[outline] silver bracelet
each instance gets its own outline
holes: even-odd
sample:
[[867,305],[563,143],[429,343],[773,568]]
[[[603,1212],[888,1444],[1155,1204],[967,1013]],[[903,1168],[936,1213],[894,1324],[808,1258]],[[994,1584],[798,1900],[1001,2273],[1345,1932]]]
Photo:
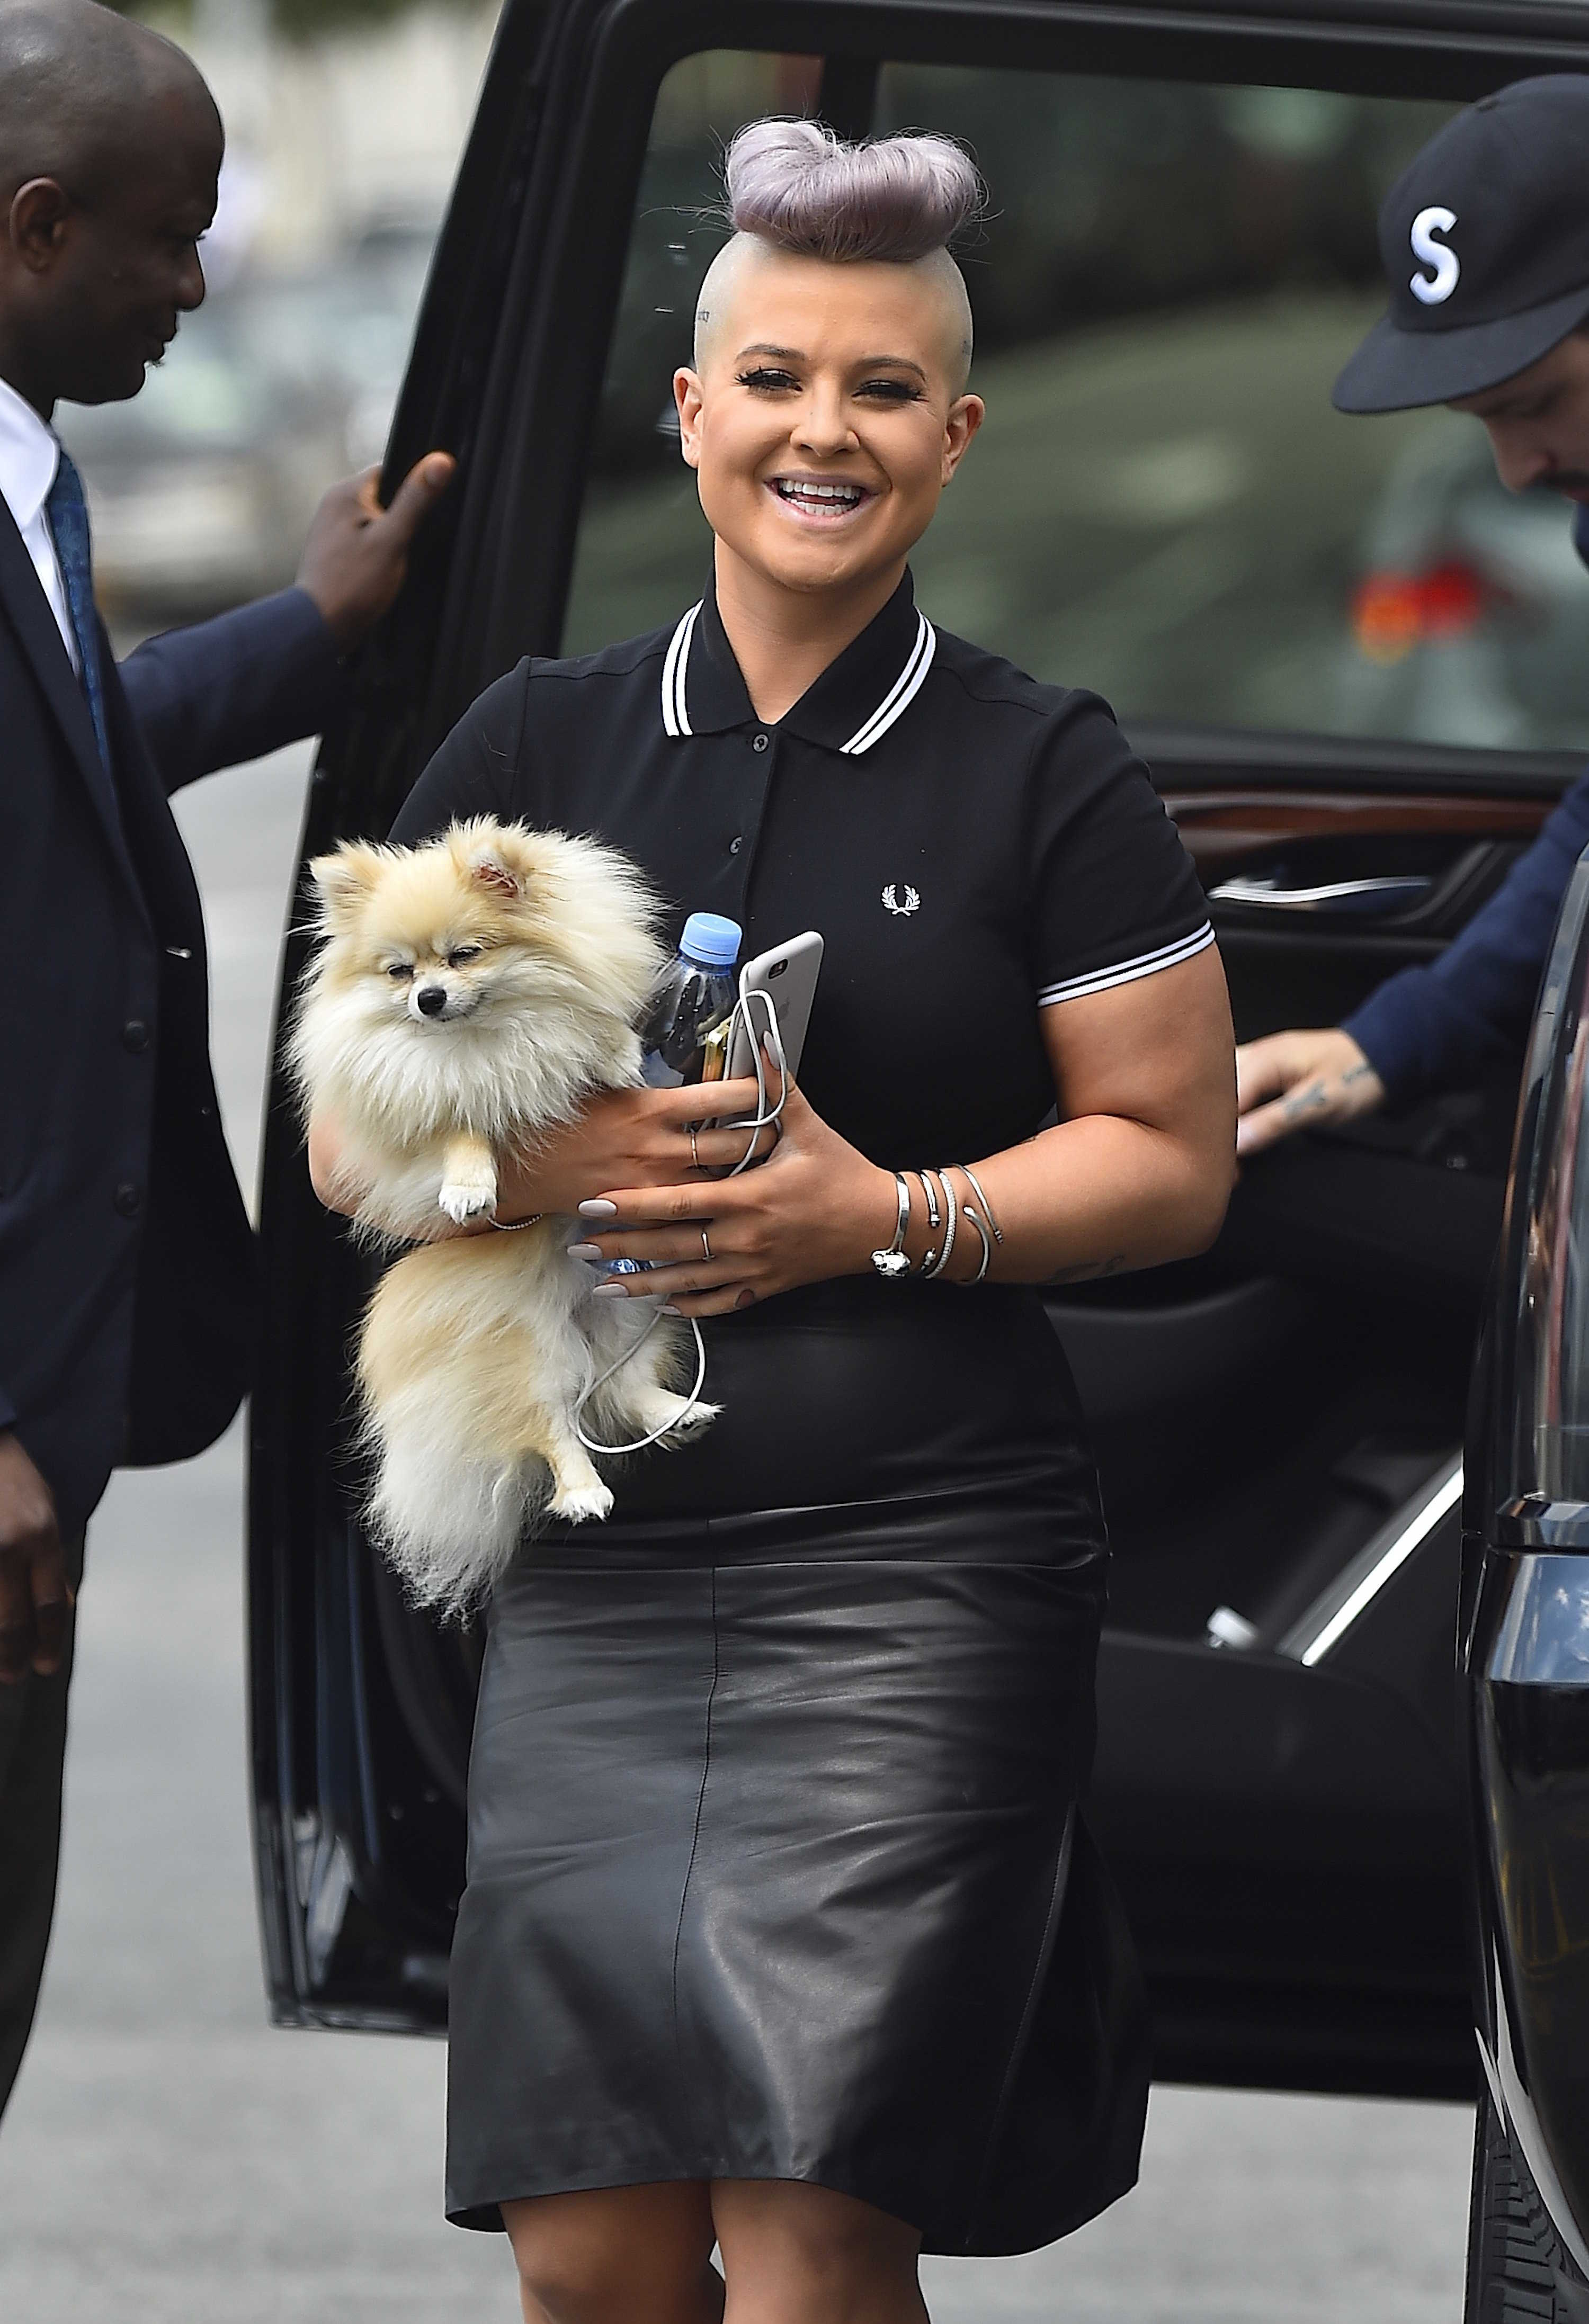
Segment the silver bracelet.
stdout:
[[975,1193],[981,1204],[983,1214],[996,1243],[1002,1246],[1004,1239],[984,1188],[973,1170],[966,1165],[956,1166]]
[[876,1249],[871,1254],[871,1263],[878,1275],[887,1279],[897,1279],[910,1272],[910,1263],[903,1247],[910,1215],[910,1198],[908,1182],[903,1173],[896,1171],[893,1175],[895,1184],[897,1205],[897,1224],[892,1242],[885,1249]]
[[959,1287],[970,1287],[982,1282],[986,1276],[991,1260],[993,1248],[988,1233],[977,1212],[968,1204],[962,1205],[963,1215],[976,1231],[982,1244],[982,1258],[976,1271],[972,1277],[964,1279]]
[[924,1261],[922,1271],[924,1276],[937,1277],[946,1272],[954,1247],[956,1237],[958,1204],[950,1179],[943,1170],[934,1170],[931,1175],[937,1177],[944,1197],[945,1234],[942,1247],[930,1268]]
[[927,1209],[928,1232],[936,1233],[940,1222],[940,1212],[938,1199],[928,1181],[929,1174],[919,1169],[915,1173],[922,1188]]
[[546,1213],[534,1213],[516,1222],[502,1222],[492,1215],[489,1222],[494,1229],[503,1231],[516,1231],[535,1226],[544,1220]]

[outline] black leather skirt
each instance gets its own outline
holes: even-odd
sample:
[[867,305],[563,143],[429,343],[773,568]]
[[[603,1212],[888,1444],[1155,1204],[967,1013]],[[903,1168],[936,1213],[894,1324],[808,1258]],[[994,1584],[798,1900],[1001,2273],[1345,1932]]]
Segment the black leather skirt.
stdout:
[[716,2177],[809,2181],[852,2194],[917,2227],[929,2252],[1029,2250],[1075,2227],[1133,2183],[1147,2095],[1144,2021],[1129,1940],[1076,1808],[1092,1755],[1094,1673],[1107,1557],[1073,1388],[1038,1303],[1023,1295],[866,1286],[826,1286],[712,1333],[712,1384],[726,1412],[700,1449],[640,1461],[614,1479],[620,1505],[607,1525],[527,1545],[494,1601],[471,1763],[468,1878],[453,1954],[447,2206],[459,2224],[498,2227],[503,2200],[581,2189]]

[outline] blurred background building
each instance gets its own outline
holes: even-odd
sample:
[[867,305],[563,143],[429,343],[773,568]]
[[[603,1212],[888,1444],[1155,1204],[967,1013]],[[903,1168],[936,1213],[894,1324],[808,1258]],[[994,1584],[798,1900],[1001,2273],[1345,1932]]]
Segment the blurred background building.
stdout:
[[[890,64],[880,78],[876,127],[946,129],[969,145],[990,186],[989,217],[965,258],[990,423],[916,563],[934,617],[1007,653],[1041,678],[1098,687],[1122,715],[1504,746],[1589,742],[1589,586],[1556,496],[1503,493],[1479,429],[1444,412],[1344,420],[1328,406],[1333,375],[1383,300],[1374,215],[1386,188],[1452,107],[1308,91]],[[204,254],[213,290],[135,401],[60,416],[89,482],[102,599],[124,636],[219,608],[290,579],[309,515],[328,483],[381,456],[432,247],[498,16],[497,0],[171,0],[138,10],[190,48],[218,96],[230,137],[219,213]],[[817,59],[716,51],[680,62],[661,87],[611,352],[564,644],[575,652],[668,620],[698,591],[707,549],[690,477],[679,462],[669,375],[688,353],[694,289],[719,239],[722,148],[746,118],[815,109],[821,71]]]
[[309,515],[328,484],[381,457],[437,229],[471,115],[499,9],[476,0],[191,0],[191,6],[129,10],[177,39],[199,61],[224,112],[228,143],[217,220],[203,252],[210,293],[135,401],[88,410],[63,407],[59,424],[88,481],[95,528],[97,584],[107,618],[126,635],[231,605],[291,580]]

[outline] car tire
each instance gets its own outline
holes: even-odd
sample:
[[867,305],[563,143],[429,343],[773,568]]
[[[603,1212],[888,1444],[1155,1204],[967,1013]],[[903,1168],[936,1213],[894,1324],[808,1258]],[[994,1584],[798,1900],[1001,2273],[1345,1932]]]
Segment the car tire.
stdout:
[[1522,2156],[1516,2152],[1487,2088],[1477,2110],[1471,2202],[1464,2324],[1589,2324],[1589,2285],[1562,2245]]

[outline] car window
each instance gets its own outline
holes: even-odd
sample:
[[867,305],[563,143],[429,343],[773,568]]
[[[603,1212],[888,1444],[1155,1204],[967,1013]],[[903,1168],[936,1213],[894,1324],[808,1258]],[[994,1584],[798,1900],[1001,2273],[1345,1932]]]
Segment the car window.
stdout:
[[[1443,411],[1350,420],[1330,409],[1334,375],[1385,302],[1374,226],[1381,196],[1452,106],[1311,90],[893,64],[881,73],[875,127],[944,129],[969,145],[990,189],[990,215],[963,257],[978,331],[975,380],[989,420],[913,562],[926,610],[1048,680],[1096,687],[1125,718],[1511,747],[1575,745],[1589,736],[1588,586],[1559,500],[1503,492],[1478,425]],[[664,622],[699,594],[708,544],[672,426],[670,374],[688,355],[694,290],[725,229],[714,213],[724,142],[758,113],[816,109],[815,60],[718,53],[688,59],[662,84],[652,124],[568,608],[564,649],[574,652]]]

